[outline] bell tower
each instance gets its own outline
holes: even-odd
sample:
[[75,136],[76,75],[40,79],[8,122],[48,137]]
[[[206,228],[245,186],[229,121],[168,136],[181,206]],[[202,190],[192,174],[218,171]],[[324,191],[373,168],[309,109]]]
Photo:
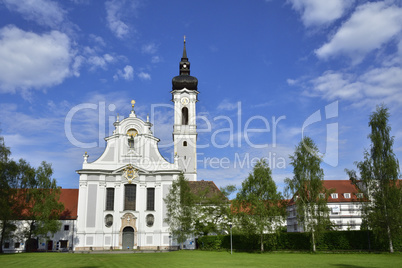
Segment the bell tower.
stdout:
[[198,101],[198,90],[197,92],[198,81],[196,77],[190,76],[190,63],[187,57],[186,46],[186,41],[184,36],[184,41],[183,54],[179,66],[180,71],[178,76],[174,77],[172,80],[172,100],[174,103],[174,122],[173,131],[174,151],[178,158],[179,164],[179,168],[183,170],[185,177],[190,181],[197,181],[197,159],[196,144],[197,140],[196,121],[196,104]]

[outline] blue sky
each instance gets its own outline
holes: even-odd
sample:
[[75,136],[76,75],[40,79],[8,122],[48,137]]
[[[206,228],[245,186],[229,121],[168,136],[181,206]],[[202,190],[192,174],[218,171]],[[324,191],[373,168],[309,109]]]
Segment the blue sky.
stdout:
[[0,1],[0,127],[7,146],[11,147],[14,159],[24,158],[36,167],[43,160],[52,163],[58,183],[64,188],[77,188],[79,176],[74,171],[81,168],[85,150],[90,156],[89,161],[97,160],[105,146],[104,137],[111,134],[116,114],[125,117],[129,115],[131,98],[136,100],[135,110],[140,119],[150,115],[155,136],[161,139],[160,152],[170,161],[173,153],[172,138],[171,79],[178,74],[184,34],[187,36],[187,51],[191,66],[191,74],[199,79],[198,128],[198,179],[213,180],[219,186],[230,184],[240,185],[251,170],[255,160],[264,157],[270,162],[275,180],[282,190],[284,178],[293,176],[289,156],[303,135],[309,135],[317,144],[324,157],[323,167],[326,179],[348,179],[343,169],[355,167],[352,162],[362,160],[364,148],[368,148],[368,118],[377,105],[383,103],[390,109],[392,133],[395,138],[394,151],[400,160],[402,155],[402,130],[400,117],[402,110],[402,1],[305,0],[203,1],[122,0],[100,1],[78,0],[62,1],[40,0]]

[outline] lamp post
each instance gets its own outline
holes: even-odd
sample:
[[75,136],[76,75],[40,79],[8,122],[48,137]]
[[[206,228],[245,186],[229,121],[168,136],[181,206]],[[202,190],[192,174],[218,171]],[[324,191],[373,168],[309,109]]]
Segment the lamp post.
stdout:
[[229,224],[230,230],[230,238],[231,252],[231,256],[232,254],[232,223]]

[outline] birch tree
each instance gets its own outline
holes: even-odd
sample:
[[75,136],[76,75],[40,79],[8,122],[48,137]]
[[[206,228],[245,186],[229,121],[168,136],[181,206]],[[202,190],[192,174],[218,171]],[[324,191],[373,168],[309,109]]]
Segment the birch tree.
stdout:
[[312,251],[316,252],[316,244],[318,237],[322,231],[328,228],[330,224],[329,215],[329,210],[326,203],[328,195],[323,185],[324,174],[323,170],[320,166],[322,160],[318,155],[318,148],[310,137],[304,137],[296,148],[294,154],[290,157],[294,175],[292,179],[289,178],[285,179],[286,189],[293,197],[296,207],[298,223],[302,225],[304,230],[311,234]]
[[359,180],[355,170],[346,170],[352,181],[360,190],[364,194],[363,205],[363,216],[368,225],[380,239],[387,240],[390,253],[394,252],[393,243],[394,239],[402,233],[401,227],[402,219],[402,193],[400,181],[400,171],[399,162],[393,151],[394,138],[390,134],[391,128],[389,125],[389,114],[388,109],[382,105],[377,107],[370,117],[369,125],[371,132],[368,136],[371,142],[370,149],[364,151],[364,160],[355,163],[360,174]]

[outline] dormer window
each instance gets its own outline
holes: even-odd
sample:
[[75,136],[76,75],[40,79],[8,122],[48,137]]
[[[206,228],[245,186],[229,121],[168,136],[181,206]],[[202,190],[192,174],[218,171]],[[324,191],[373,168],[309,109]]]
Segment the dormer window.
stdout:
[[359,198],[363,198],[363,193],[356,193],[356,197]]
[[338,198],[338,194],[336,193],[332,193],[331,196],[331,198],[336,199]]
[[351,194],[349,193],[344,193],[344,198],[348,198],[347,199],[351,198]]

